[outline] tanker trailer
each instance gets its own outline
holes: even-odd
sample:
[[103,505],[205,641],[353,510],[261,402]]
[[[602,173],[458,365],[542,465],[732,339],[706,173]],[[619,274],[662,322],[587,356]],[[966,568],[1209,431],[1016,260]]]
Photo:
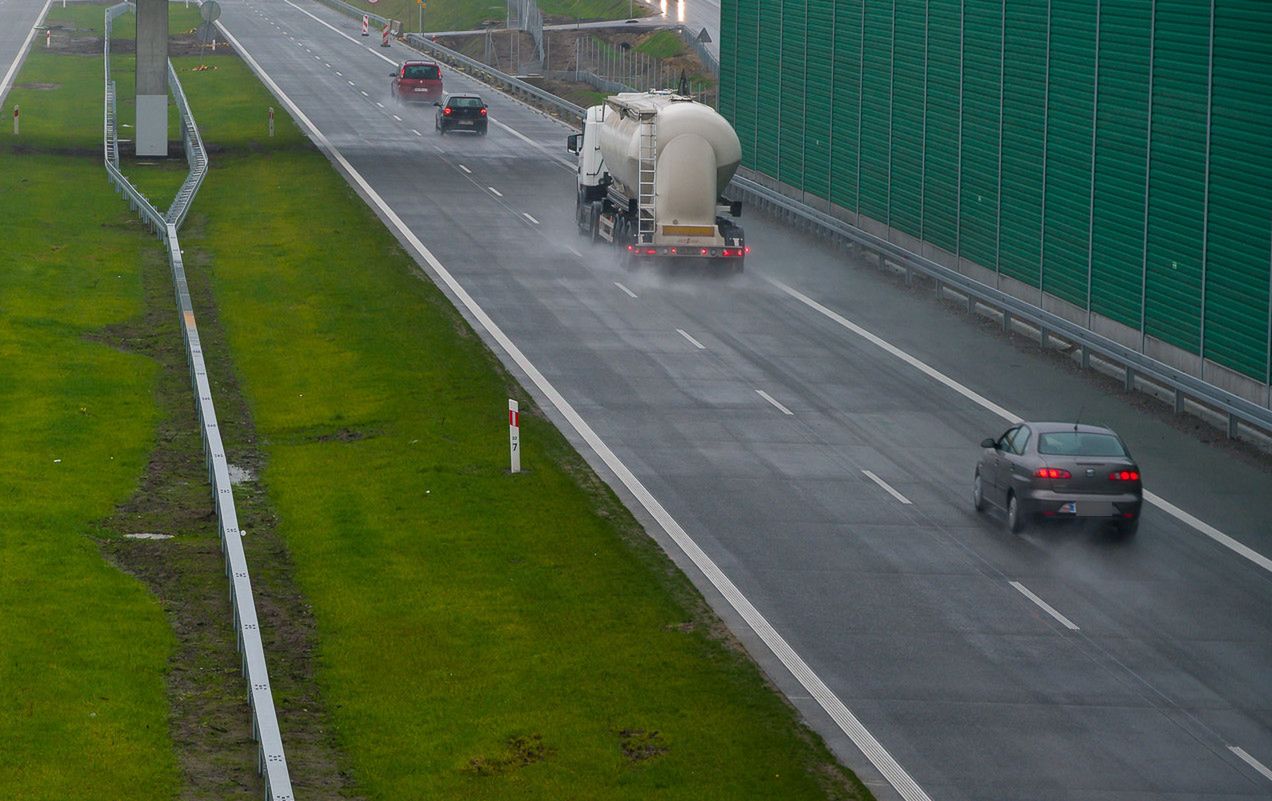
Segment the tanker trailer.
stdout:
[[730,123],[710,107],[666,90],[640,93],[623,93],[607,98],[603,104],[587,109],[582,133],[569,136],[566,149],[578,156],[576,220],[580,232],[595,241],[608,241],[624,249],[629,267],[646,260],[678,258],[708,259],[714,269],[741,271],[747,249],[742,229],[728,218],[741,216],[741,202],[730,202],[721,195],[741,162],[741,145]]

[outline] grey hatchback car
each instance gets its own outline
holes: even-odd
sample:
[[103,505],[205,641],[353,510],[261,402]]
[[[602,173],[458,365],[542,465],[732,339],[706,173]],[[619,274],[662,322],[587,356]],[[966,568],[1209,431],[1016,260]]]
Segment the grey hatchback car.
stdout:
[[973,479],[973,504],[978,513],[991,504],[1005,510],[1008,529],[1017,534],[1032,520],[1039,518],[1095,518],[1110,521],[1123,536],[1133,536],[1138,528],[1143,496],[1140,470],[1121,437],[1106,427],[1069,423],[1024,422],[1011,427],[997,439],[987,438],[981,443],[982,451]]

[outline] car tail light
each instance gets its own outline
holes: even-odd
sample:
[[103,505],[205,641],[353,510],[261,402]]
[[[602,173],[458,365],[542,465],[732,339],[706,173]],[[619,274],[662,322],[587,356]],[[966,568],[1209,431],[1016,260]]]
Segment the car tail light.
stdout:
[[452,110],[449,106],[443,108],[443,112],[444,116],[449,116],[452,114]]
[[627,251],[630,252],[635,252],[635,249],[633,245],[627,245]]
[[1134,482],[1140,480],[1140,473],[1135,470],[1123,470],[1111,472],[1108,479],[1115,481],[1125,481]]
[[751,248],[747,245],[744,249],[744,253],[748,255],[751,251]]
[[673,248],[670,248],[670,252],[673,256],[677,254],[677,250],[675,247],[671,247]]
[[656,255],[658,251],[654,248],[648,248],[644,251],[646,255]]
[[1035,477],[1047,479],[1070,479],[1071,475],[1069,471],[1063,469],[1051,468],[1038,468],[1035,472]]
[[481,108],[479,112],[480,116],[485,117],[487,116],[488,112],[486,108]]

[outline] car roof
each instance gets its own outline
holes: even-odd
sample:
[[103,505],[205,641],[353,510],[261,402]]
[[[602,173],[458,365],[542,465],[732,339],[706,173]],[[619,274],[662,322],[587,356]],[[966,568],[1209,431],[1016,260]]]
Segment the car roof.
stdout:
[[484,103],[484,101],[481,96],[475,93],[463,92],[459,93],[446,93],[445,97],[447,101],[458,98],[475,99]]
[[1026,421],[1021,424],[1029,426],[1033,430],[1039,433],[1049,433],[1065,431],[1077,431],[1081,433],[1106,434],[1116,436],[1115,432],[1108,427],[1070,422],[1042,422]]
[[412,59],[410,60],[406,60],[402,62],[402,66],[437,65],[437,61],[429,60]]

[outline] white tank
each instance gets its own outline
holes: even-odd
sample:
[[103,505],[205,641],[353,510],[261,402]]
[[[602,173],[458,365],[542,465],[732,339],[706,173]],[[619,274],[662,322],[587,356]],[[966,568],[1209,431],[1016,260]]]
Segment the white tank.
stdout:
[[640,149],[640,119],[642,114],[654,114],[656,127],[655,212],[659,225],[715,225],[717,199],[734,174],[741,160],[741,146],[735,131],[726,119],[710,107],[687,98],[663,92],[618,94],[607,99],[599,141],[606,168],[622,192],[629,197],[636,198]]

